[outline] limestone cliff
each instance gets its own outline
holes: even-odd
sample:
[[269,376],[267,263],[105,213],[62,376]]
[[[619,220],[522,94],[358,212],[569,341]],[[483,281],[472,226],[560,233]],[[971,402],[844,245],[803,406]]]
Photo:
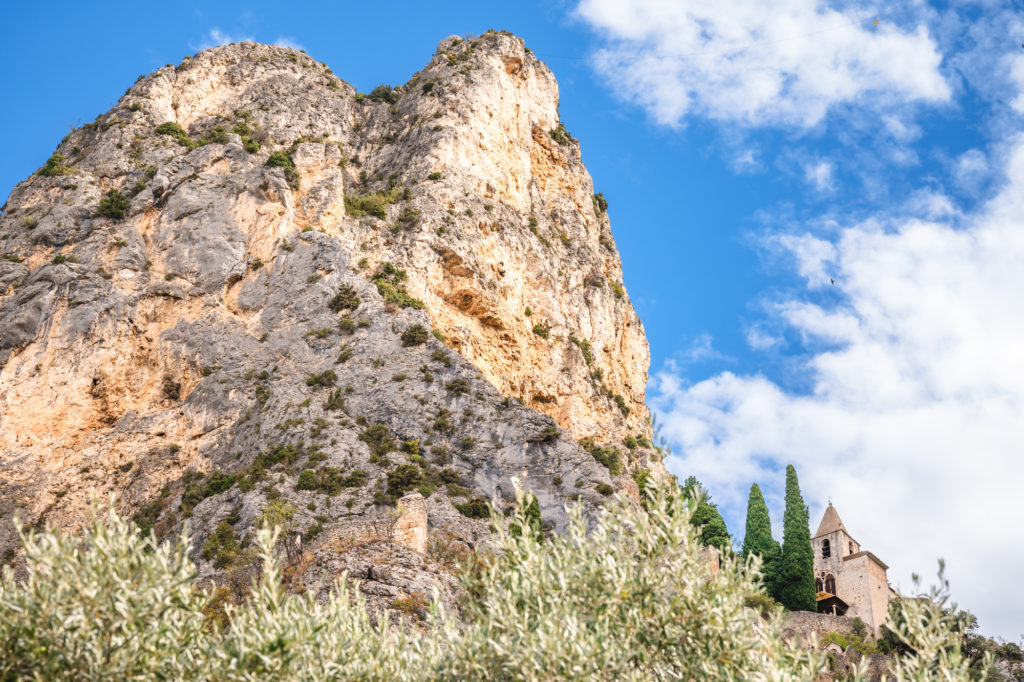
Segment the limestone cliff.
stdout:
[[[112,110],[67,136],[41,170],[14,189],[0,219],[0,510],[0,550],[14,546],[12,517],[73,527],[81,521],[88,490],[115,491],[125,508],[166,534],[191,517],[203,575],[216,576],[233,562],[216,554],[223,545],[239,544],[267,509],[283,513],[311,549],[313,571],[351,570],[316,549],[340,546],[352,521],[379,526],[380,511],[414,488],[427,496],[431,531],[470,544],[487,532],[473,517],[481,497],[509,503],[514,475],[538,495],[546,525],[556,529],[564,522],[563,503],[577,496],[596,505],[612,487],[629,490],[642,470],[662,473],[643,405],[649,355],[643,329],[626,295],[609,222],[580,158],[578,143],[560,126],[556,79],[516,37],[491,32],[473,40],[445,39],[427,66],[403,86],[360,95],[323,65],[297,50],[247,43],[214,48],[139,79]],[[383,600],[412,591],[390,583]]]

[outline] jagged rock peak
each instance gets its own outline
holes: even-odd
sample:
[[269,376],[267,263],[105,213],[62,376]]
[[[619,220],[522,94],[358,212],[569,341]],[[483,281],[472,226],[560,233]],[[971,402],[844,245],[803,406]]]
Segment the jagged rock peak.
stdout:
[[123,505],[166,534],[191,516],[205,576],[232,564],[206,544],[243,536],[266,511],[291,506],[290,523],[318,548],[416,488],[425,496],[431,527],[472,542],[487,526],[468,517],[478,497],[510,501],[513,475],[537,493],[546,524],[556,529],[564,523],[563,503],[578,496],[595,505],[614,487],[635,491],[634,476],[665,471],[651,446],[644,397],[649,353],[642,328],[626,294],[603,200],[596,196],[576,142],[558,121],[555,77],[514,36],[491,32],[470,40],[447,37],[424,68],[403,85],[361,94],[303,52],[250,42],[213,48],[139,79],[114,108],[66,137],[43,167],[13,190],[0,222],[0,436],[0,549],[13,543],[12,516],[73,526],[80,520],[88,489],[116,491]]

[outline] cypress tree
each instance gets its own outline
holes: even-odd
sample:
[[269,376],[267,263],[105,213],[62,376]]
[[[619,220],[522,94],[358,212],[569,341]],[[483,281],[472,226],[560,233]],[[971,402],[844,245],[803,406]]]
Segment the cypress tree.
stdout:
[[816,593],[813,571],[813,553],[810,536],[808,510],[802,498],[795,468],[788,464],[786,471],[786,485],[784,527],[781,564],[779,573],[780,581],[778,592],[778,598],[788,610],[816,611]]
[[731,550],[732,546],[731,538],[724,520],[717,508],[711,501],[710,496],[695,477],[691,476],[686,479],[682,488],[684,495],[691,496],[696,500],[697,505],[691,520],[691,524],[700,528],[699,539],[702,545],[715,547],[721,551]]
[[762,557],[763,583],[769,595],[778,600],[779,566],[782,551],[780,545],[772,536],[771,525],[768,509],[759,486],[755,482],[751,487],[749,494],[744,538],[742,548],[742,555],[745,560],[752,554]]

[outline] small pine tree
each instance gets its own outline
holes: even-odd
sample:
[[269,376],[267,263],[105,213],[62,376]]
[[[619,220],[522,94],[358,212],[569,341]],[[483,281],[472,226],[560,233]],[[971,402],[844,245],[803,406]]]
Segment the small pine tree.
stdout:
[[816,611],[816,591],[813,572],[813,552],[810,536],[808,511],[801,494],[795,468],[788,464],[786,471],[786,487],[782,557],[779,574],[780,579],[778,598],[787,609],[795,611]]
[[752,554],[762,557],[762,581],[769,595],[778,600],[779,566],[782,551],[780,544],[773,538],[769,513],[761,491],[755,482],[751,487],[749,494],[744,538],[742,548],[742,555],[744,560]]
[[691,496],[698,502],[691,520],[692,525],[700,528],[698,539],[704,546],[713,546],[722,551],[730,550],[732,546],[732,541],[725,522],[716,505],[711,502],[710,496],[703,486],[693,475],[686,479],[682,487],[683,496]]

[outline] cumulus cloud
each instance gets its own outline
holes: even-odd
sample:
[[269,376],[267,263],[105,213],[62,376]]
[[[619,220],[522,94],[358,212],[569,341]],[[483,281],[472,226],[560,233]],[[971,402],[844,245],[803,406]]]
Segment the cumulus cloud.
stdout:
[[872,108],[908,101],[947,102],[952,92],[939,70],[942,57],[924,25],[904,29],[884,21],[876,26],[862,10],[834,7],[820,0],[786,0],[768,3],[758,0],[721,0],[711,3],[692,0],[580,0],[575,13],[601,35],[606,45],[594,54],[594,65],[624,99],[640,104],[661,124],[680,125],[691,113],[727,122],[806,128],[818,124],[833,106],[852,103]]
[[[692,384],[669,368],[654,377],[651,403],[674,452],[667,465],[680,476],[695,474],[705,482],[725,508],[731,529],[740,535],[748,486],[757,481],[768,492],[776,521],[781,517],[782,466],[796,464],[814,525],[830,496],[855,538],[890,565],[890,580],[898,589],[911,590],[910,573],[932,576],[938,556],[946,559],[954,598],[979,616],[983,630],[1017,640],[1024,598],[1005,586],[1015,584],[1024,562],[1019,498],[1024,467],[1020,452],[1024,438],[1024,307],[1020,282],[1024,245],[1024,138],[1016,138],[1008,148],[1003,189],[979,208],[949,221],[953,208],[942,195],[920,195],[929,215],[917,218],[882,217],[840,228],[829,241],[809,235],[775,238],[774,248],[786,248],[808,288],[805,293],[776,302],[770,323],[785,325],[805,341],[798,368],[805,390],[795,390],[761,375],[723,374]],[[826,272],[835,272],[837,296],[824,298],[816,293]]]

